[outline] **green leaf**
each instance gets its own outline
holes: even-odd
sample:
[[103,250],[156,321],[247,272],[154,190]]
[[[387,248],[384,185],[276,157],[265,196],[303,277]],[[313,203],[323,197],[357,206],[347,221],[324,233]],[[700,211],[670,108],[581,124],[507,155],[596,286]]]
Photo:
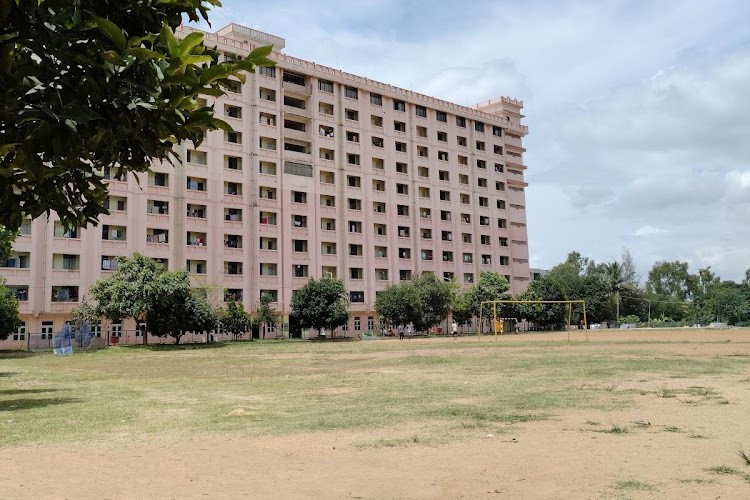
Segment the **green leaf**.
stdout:
[[193,32],[184,38],[180,44],[179,55],[182,56],[192,53],[194,48],[202,43],[203,39],[203,34],[199,32]]
[[101,32],[116,45],[119,50],[122,51],[126,48],[127,42],[120,28],[112,22],[106,19],[99,17],[95,18],[98,27]]
[[270,55],[273,49],[272,45],[265,46],[259,47],[250,52],[246,57],[245,60],[252,59],[261,58],[265,58]]
[[225,63],[221,63],[206,69],[201,72],[200,77],[200,85],[206,85],[211,83],[217,79],[227,77],[229,74],[229,66]]
[[127,55],[131,55],[138,58],[143,59],[158,59],[160,60],[166,58],[163,54],[141,47],[128,48],[124,53]]
[[179,43],[172,30],[169,25],[165,22],[162,26],[160,37],[163,43],[166,44],[169,56],[175,58],[179,56]]

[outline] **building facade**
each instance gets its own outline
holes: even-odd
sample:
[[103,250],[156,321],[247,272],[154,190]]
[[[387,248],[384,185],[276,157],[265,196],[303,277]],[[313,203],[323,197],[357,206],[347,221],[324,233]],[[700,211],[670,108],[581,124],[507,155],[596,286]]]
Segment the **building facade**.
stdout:
[[[208,98],[218,116],[230,123],[236,132],[212,131],[198,148],[186,143],[179,147],[182,167],[156,164],[149,174],[116,180],[108,169],[102,174],[110,180],[109,214],[100,218],[100,225],[67,232],[54,215],[26,223],[9,259],[0,272],[21,302],[22,330],[4,343],[22,342],[25,334],[58,332],[94,280],[112,275],[117,257],[139,252],[162,261],[170,270],[187,269],[196,286],[205,286],[218,304],[231,299],[242,300],[247,310],[254,310],[262,293],[272,295],[275,309],[286,316],[293,291],[313,277],[342,278],[351,296],[350,331],[374,329],[376,292],[425,271],[467,287],[474,284],[482,271],[495,271],[507,277],[514,295],[527,289],[529,278],[522,137],[528,132],[521,115],[522,102],[504,97],[469,108],[285,55],[283,39],[233,24],[206,37],[206,45],[216,45],[226,58],[246,54],[257,46],[274,44],[275,68],[262,68],[219,99]],[[135,325],[103,325],[114,335]],[[183,36],[193,29],[181,28]]]

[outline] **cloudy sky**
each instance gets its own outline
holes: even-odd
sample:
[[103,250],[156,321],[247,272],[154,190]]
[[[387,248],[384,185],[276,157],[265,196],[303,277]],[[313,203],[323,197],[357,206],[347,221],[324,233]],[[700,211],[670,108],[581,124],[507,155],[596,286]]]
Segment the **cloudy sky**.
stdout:
[[620,1],[382,0],[277,0],[273,2],[223,1],[224,7],[212,12],[213,30],[234,22],[286,38],[285,53],[465,105],[504,95],[523,100],[530,133],[525,139],[528,189],[527,204],[531,266],[547,268],[559,263],[573,249],[598,261],[618,259],[623,247],[629,248],[644,279],[655,260],[687,260],[693,272],[707,265],[725,279],[741,279],[750,263],[750,2],[743,0]]

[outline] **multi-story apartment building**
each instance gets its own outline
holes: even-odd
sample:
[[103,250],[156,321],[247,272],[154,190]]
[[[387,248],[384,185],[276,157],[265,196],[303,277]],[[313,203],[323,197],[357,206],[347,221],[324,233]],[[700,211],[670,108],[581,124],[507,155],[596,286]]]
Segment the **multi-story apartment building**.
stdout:
[[[522,138],[528,129],[520,123],[522,102],[503,97],[469,108],[285,55],[283,39],[233,24],[206,37],[206,44],[215,45],[228,58],[246,54],[258,45],[274,44],[275,68],[263,68],[214,102],[216,113],[232,125],[234,132],[213,131],[198,148],[186,143],[179,148],[182,167],[157,164],[149,174],[115,181],[108,169],[110,214],[102,217],[99,226],[66,232],[54,215],[25,224],[10,259],[0,271],[20,300],[24,329],[7,342],[21,341],[24,332],[48,333],[59,330],[93,281],[112,274],[117,258],[137,252],[162,260],[170,270],[186,269],[196,283],[218,292],[218,302],[237,298],[253,311],[262,292],[273,296],[276,309],[286,316],[293,291],[312,277],[340,277],[350,292],[353,330],[373,329],[376,292],[425,271],[467,286],[475,283],[481,271],[492,270],[506,276],[514,294],[526,289],[529,279]],[[136,325],[104,325],[114,332]]]

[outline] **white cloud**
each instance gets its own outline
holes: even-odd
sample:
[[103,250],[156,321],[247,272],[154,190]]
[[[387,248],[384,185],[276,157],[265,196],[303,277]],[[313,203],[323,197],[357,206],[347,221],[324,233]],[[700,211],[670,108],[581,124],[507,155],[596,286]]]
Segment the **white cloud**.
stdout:
[[633,232],[633,236],[640,237],[647,236],[651,236],[663,233],[666,231],[650,225],[646,225],[640,227]]

